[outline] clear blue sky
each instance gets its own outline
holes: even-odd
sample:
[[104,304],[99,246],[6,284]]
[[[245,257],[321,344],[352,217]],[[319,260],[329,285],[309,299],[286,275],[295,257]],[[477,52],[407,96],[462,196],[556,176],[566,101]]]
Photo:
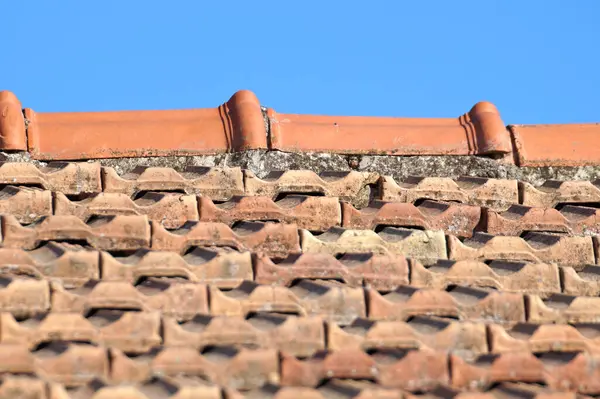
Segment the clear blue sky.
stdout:
[[482,99],[496,103],[506,123],[547,123],[600,122],[600,0],[412,1],[295,1],[201,0],[191,1],[113,0],[93,1],[75,0],[39,1],[2,1],[1,89],[13,90],[25,106],[40,111],[93,111],[135,109],[166,109],[212,107],[224,102],[238,89],[254,90],[262,103],[281,112],[347,115],[438,117],[457,116]]

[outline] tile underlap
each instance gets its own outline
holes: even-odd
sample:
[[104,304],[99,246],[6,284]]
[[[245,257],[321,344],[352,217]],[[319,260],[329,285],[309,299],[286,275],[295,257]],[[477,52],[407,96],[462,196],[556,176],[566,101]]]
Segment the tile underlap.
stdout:
[[[238,92],[225,104],[214,109],[125,113],[44,114],[24,109],[12,93],[0,92],[2,150],[29,152],[32,158],[52,163],[4,162],[0,165],[0,356],[3,369],[0,393],[19,391],[33,397],[205,397],[209,398],[446,397],[571,397],[600,394],[600,267],[598,258],[600,185],[594,180],[551,181],[538,185],[512,179],[422,176],[399,179],[372,171],[336,171],[317,173],[300,167],[261,175],[240,167],[140,167],[124,172],[99,164],[101,158],[114,157],[210,154],[253,149],[290,152],[321,151],[350,154],[386,154],[390,156],[469,155],[497,158],[524,166],[599,164],[600,158],[593,145],[578,146],[593,139],[594,125],[550,126],[505,126],[493,104],[479,103],[461,117],[443,119],[328,117],[284,114],[262,107],[252,92]],[[577,145],[548,143],[567,130]],[[138,141],[144,134],[151,138],[143,148]],[[124,130],[132,133],[127,139],[117,139]],[[361,133],[366,130],[373,133],[367,141]],[[168,130],[174,134],[155,142]],[[199,133],[206,141],[192,140]]]

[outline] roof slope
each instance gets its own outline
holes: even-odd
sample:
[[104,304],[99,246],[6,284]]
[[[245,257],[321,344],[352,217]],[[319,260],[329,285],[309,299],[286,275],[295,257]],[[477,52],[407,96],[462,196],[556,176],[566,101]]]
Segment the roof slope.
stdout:
[[[398,178],[377,167],[367,170],[361,165],[367,157],[379,156],[391,165],[404,155],[428,164],[434,154],[448,159],[482,159],[522,170],[533,167],[548,176],[561,167],[599,163],[592,137],[596,125],[505,127],[493,105],[481,103],[457,119],[341,118],[279,114],[261,107],[251,92],[236,93],[227,104],[212,110],[55,114],[37,114],[22,107],[10,93],[0,94],[0,130],[5,160],[0,165],[0,394],[43,398],[94,397],[154,398],[161,397],[234,398],[439,398],[572,397],[600,395],[600,258],[600,182],[575,169],[573,180],[549,180],[540,185],[510,177],[491,177],[476,167],[468,169],[470,176],[452,177],[432,166],[426,175]],[[287,167],[183,166],[174,154],[209,164],[216,154],[234,151],[249,155],[257,150],[287,159],[292,154],[326,153],[312,163],[291,161]],[[339,154],[364,155],[341,166],[328,168]],[[150,158],[129,158],[153,154],[162,166],[140,166]],[[563,145],[549,142],[560,135]]]

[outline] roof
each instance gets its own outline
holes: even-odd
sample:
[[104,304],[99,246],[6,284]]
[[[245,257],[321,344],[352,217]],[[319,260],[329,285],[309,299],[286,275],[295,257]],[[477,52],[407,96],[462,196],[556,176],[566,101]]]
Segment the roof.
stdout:
[[505,125],[494,105],[481,102],[460,118],[424,119],[289,115],[262,107],[252,92],[240,92],[216,109],[82,113],[37,113],[22,106],[11,92],[0,92],[0,134],[4,160],[0,165],[0,395],[18,392],[36,397],[369,398],[573,397],[600,394],[600,265],[600,175],[598,146],[593,138],[598,125]]
[[600,151],[594,141],[600,132],[600,124],[545,125],[505,125],[496,107],[489,102],[479,102],[464,114],[453,118],[410,118],[300,115],[280,113],[271,108],[262,107],[257,97],[251,91],[238,91],[224,104],[215,108],[161,111],[86,112],[70,113],[38,113],[29,108],[22,109],[22,105],[12,92],[0,92],[0,104],[4,110],[0,125],[0,130],[3,140],[0,144],[1,149],[28,151],[35,160],[68,160],[142,156],[194,155],[226,153],[255,149],[264,149],[291,152],[313,151],[346,154],[378,154],[408,156],[423,155],[479,155],[504,157],[507,162],[522,166],[566,166],[595,165],[600,162]]

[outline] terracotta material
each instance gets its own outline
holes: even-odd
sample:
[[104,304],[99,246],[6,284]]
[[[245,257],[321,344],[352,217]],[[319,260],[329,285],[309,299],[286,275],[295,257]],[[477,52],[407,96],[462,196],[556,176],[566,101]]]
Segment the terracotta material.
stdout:
[[455,179],[436,177],[412,177],[398,183],[389,175],[382,178],[382,199],[386,201],[405,202],[413,203],[418,200],[425,199],[457,202],[470,205],[485,207],[498,211],[503,211],[509,208],[511,204],[519,203],[518,185],[516,180],[506,180],[466,177]]
[[221,223],[208,223],[188,222],[179,229],[168,231],[160,223],[152,222],[152,250],[171,251],[181,253],[194,246],[205,246],[230,247],[242,251],[248,250],[274,257],[285,257],[291,253],[300,252],[299,236],[297,226],[293,225],[268,222],[264,223],[257,222],[240,224],[233,228]]
[[552,208],[564,203],[585,203],[600,202],[600,181],[563,181],[549,180],[539,187],[535,187],[529,183],[519,182],[519,189],[522,194],[522,204],[527,206]]
[[494,236],[477,232],[472,239],[462,242],[454,236],[448,236],[449,254],[450,258],[454,260],[501,260],[522,261],[534,263],[555,263],[565,266],[574,266],[584,264],[593,264],[595,260],[592,237],[563,236],[539,233],[530,233],[525,237]]
[[281,385],[296,386],[317,386],[324,378],[370,379],[385,387],[401,388],[412,391],[428,390],[440,384],[445,384],[449,382],[448,360],[444,353],[427,350],[382,350],[376,351],[370,355],[358,349],[348,349],[323,354],[301,360],[291,356],[284,355],[281,368]]
[[519,352],[565,352],[586,351],[590,350],[596,352],[600,349],[600,324],[569,325],[561,324],[531,324],[523,323],[508,329],[498,325],[492,325],[488,326],[490,333],[490,350],[494,353]]
[[139,250],[128,256],[114,256],[106,252],[101,253],[102,265],[102,281],[125,281],[134,284],[148,277],[161,277],[182,278],[195,283],[206,283],[221,288],[233,288],[243,281],[253,279],[252,259],[250,252],[237,252],[229,250],[216,250],[200,248],[194,248],[183,256],[175,252]]
[[50,289],[48,281],[31,279],[27,278],[13,277],[10,275],[4,274],[0,279],[0,308],[3,312],[7,312],[18,318],[23,318],[32,316],[39,313],[47,311],[50,307]]
[[325,349],[325,333],[322,319],[315,317],[300,317],[261,313],[256,313],[245,319],[237,316],[220,316],[198,315],[186,322],[180,323],[170,318],[165,318],[163,323],[164,345],[170,347],[184,347],[201,348],[217,346],[251,347],[264,349],[271,348],[297,356],[310,356],[316,352]]
[[432,289],[421,289],[405,286],[383,295],[373,290],[368,290],[369,300],[368,314],[371,319],[380,320],[406,320],[410,317],[423,315],[454,318],[479,322],[490,321],[508,323],[525,322],[525,309],[522,295],[514,293],[488,291],[460,286],[455,286],[443,291]]
[[32,188],[9,186],[4,186],[0,191],[0,214],[12,214],[20,223],[27,224],[31,223],[43,217],[52,215],[52,193],[49,191]]
[[513,205],[506,212],[500,213],[488,210],[486,214],[486,231],[491,234],[500,235],[520,235],[528,231],[545,231],[563,233],[574,235],[591,235],[600,234],[600,210],[596,208],[567,205],[559,210],[552,208],[535,208],[519,205]]
[[550,297],[545,299],[535,295],[530,295],[527,303],[528,309],[529,321],[533,323],[600,323],[600,298],[596,297],[578,297],[560,294],[555,294]]
[[325,253],[333,255],[348,253],[373,253],[381,255],[401,255],[417,259],[426,264],[430,264],[438,259],[447,259],[445,236],[442,231],[431,231],[413,230],[398,228],[386,227],[379,233],[369,230],[349,230],[334,228],[324,233],[316,235],[306,230],[300,230],[302,251],[308,253]]
[[519,166],[567,166],[598,165],[600,161],[600,151],[596,145],[600,131],[600,124],[591,123],[589,124],[567,124],[545,125],[511,125],[509,128],[515,144],[516,161]]
[[53,279],[58,280],[67,287],[72,287],[84,284],[87,280],[99,278],[99,255],[97,251],[89,250],[83,250],[78,247],[50,242],[30,252],[15,248],[0,248],[0,272],[10,272],[20,275],[30,276],[36,279]]
[[200,195],[207,196],[215,200],[224,201],[234,196],[243,194],[244,190],[242,172],[240,168],[223,168],[187,167],[184,171],[180,172],[170,168],[148,167],[137,167],[130,172],[121,176],[113,168],[103,167],[102,172],[104,187],[104,192],[125,194],[133,198],[147,191],[170,192],[179,192],[194,195]]
[[26,162],[5,162],[0,164],[0,184],[5,184],[18,186],[23,185],[36,186],[47,190],[61,192],[67,195],[75,195],[85,193],[96,193],[102,191],[102,187],[99,163],[70,163],[50,162],[46,167],[36,167],[34,164]]
[[52,342],[47,345],[30,352],[26,345],[0,344],[0,373],[25,374],[34,375],[50,383],[57,383],[69,387],[85,384],[93,380],[106,378],[109,370],[109,360],[105,348],[87,344],[77,344],[58,342]]
[[95,249],[108,250],[127,250],[148,247],[150,242],[150,226],[146,217],[142,216],[126,216],[122,215],[111,217],[96,218],[85,223],[75,216],[51,216],[29,226],[21,226],[13,215],[2,216],[3,246],[9,248],[35,249],[44,241],[77,241],[84,240]]
[[84,316],[76,313],[52,313],[42,314],[23,321],[17,321],[11,314],[5,313],[0,314],[0,327],[2,343],[25,345],[32,351],[42,343],[52,341],[84,341],[91,342],[97,345],[115,347],[129,353],[139,353],[147,351],[161,344],[161,336],[159,332],[161,320],[160,312],[136,312],[101,309]]
[[577,272],[575,268],[565,267],[561,271],[563,286],[563,291],[565,294],[582,296],[600,296],[600,283],[599,279],[600,273],[600,266],[592,265],[580,265]]
[[351,288],[341,285],[327,285],[303,279],[291,288],[284,287],[260,285],[249,281],[244,282],[235,289],[230,291],[224,291],[212,286],[209,287],[211,302],[211,311],[212,315],[237,316],[246,316],[250,313],[265,311],[279,313],[294,314],[300,316],[319,316],[326,320],[332,321],[340,324],[348,324],[358,317],[366,317],[366,308],[363,288]]
[[366,351],[380,349],[410,349],[427,348],[433,350],[454,353],[464,357],[473,357],[487,352],[486,329],[485,325],[481,323],[460,322],[416,316],[408,321],[375,321],[363,319],[358,319],[346,327],[341,327],[330,323],[327,330],[328,334],[328,349],[334,351],[349,349],[361,349]]
[[233,395],[228,396],[227,399],[250,399],[267,398],[278,399],[318,399],[351,397],[359,399],[405,399],[405,390],[385,388],[373,383],[361,381],[337,380],[333,379],[322,385],[315,388],[309,387],[287,386],[267,386],[254,390],[246,392],[237,392]]
[[97,281],[90,281],[85,285],[76,289],[68,290],[56,283],[52,282],[52,312],[71,312],[85,314],[91,310],[104,308],[109,309],[136,310],[150,312],[161,311],[163,315],[171,316],[179,320],[192,318],[196,313],[208,312],[208,303],[206,287],[202,284],[182,283],[170,283],[164,280],[149,279],[135,286],[125,282]]
[[248,91],[239,91],[233,95],[227,103],[217,108],[159,111],[82,112],[78,113],[37,113],[30,109],[25,109],[25,116],[30,122],[27,130],[29,151],[35,159],[48,160],[70,160],[74,159],[179,155],[212,154],[251,149],[267,148],[265,124],[259,102],[255,95]]
[[0,91],[0,148],[3,150],[16,150],[27,151],[26,127],[25,121],[21,104],[17,98],[12,92],[6,91]]
[[328,151],[346,154],[432,155],[475,155],[508,153],[512,151],[510,136],[495,106],[486,102],[479,102],[467,113],[457,118],[402,118],[344,117],[286,114],[277,113],[271,108],[267,112],[270,122],[270,148],[290,152],[313,151]]
[[115,385],[126,382],[140,382],[148,380],[153,375],[171,376],[184,375],[191,377],[202,378],[211,382],[234,389],[240,389],[245,390],[252,389],[267,383],[277,383],[279,379],[278,365],[279,361],[277,352],[271,349],[258,349],[254,350],[226,347],[208,348],[202,351],[186,347],[178,348],[172,347],[152,352],[133,358],[115,349],[111,350],[112,363],[111,380]]
[[220,387],[213,385],[191,385],[179,384],[171,378],[159,377],[138,383],[126,383],[119,385],[109,385],[103,381],[95,380],[83,386],[72,388],[67,390],[63,387],[57,384],[51,385],[49,391],[49,399],[69,399],[78,398],[111,399],[115,398],[126,399],[139,399],[158,398],[179,399],[183,398],[222,399],[221,391]]
[[577,353],[544,353],[536,355],[526,352],[519,353],[508,353],[500,355],[484,355],[474,362],[469,362],[454,356],[451,361],[452,377],[452,386],[461,389],[484,389],[500,382],[513,382],[542,383],[552,390],[564,391],[573,391],[585,394],[597,394],[600,390],[600,369],[594,366],[600,359],[598,354],[581,352]]
[[441,260],[426,268],[418,262],[411,262],[411,285],[415,287],[431,288],[442,290],[454,285],[463,285],[472,287],[491,288],[504,291],[526,293],[533,293],[543,296],[561,292],[561,284],[558,267],[553,264],[498,261],[492,261],[489,265],[483,262],[471,260],[456,261],[446,260]]
[[400,285],[408,284],[409,276],[409,264],[406,258],[399,256],[393,256],[366,254],[346,254],[338,259],[330,254],[318,253],[293,254],[277,262],[266,256],[258,256],[255,265],[256,280],[257,284],[282,285],[288,286],[298,279],[333,279],[342,280],[346,286],[357,287],[367,286],[377,290],[390,290]]
[[380,226],[418,227],[427,230],[442,230],[448,234],[453,234],[460,237],[472,237],[473,231],[480,221],[481,215],[481,209],[475,206],[463,205],[425,200],[417,206],[409,203],[374,201],[366,208],[358,210],[348,203],[342,203],[342,227],[349,229],[375,229]]
[[47,386],[46,382],[38,378],[31,376],[27,376],[17,375],[13,376],[9,375],[4,375],[0,387],[0,397],[8,398],[16,392],[24,398],[46,398]]
[[148,219],[156,221],[168,228],[176,228],[181,226],[187,221],[198,220],[199,216],[198,211],[196,197],[191,195],[149,192],[134,201],[128,195],[113,193],[100,193],[94,196],[78,201],[71,201],[62,193],[55,193],[54,210],[55,215],[73,215],[85,221],[95,216],[138,215],[146,215]]
[[376,173],[351,171],[343,172],[325,172],[318,174],[312,171],[304,170],[270,171],[267,176],[261,179],[249,170],[244,170],[244,178],[245,194],[252,196],[266,196],[274,198],[284,194],[319,194],[330,197],[337,197],[343,201],[353,201],[357,195],[368,186],[377,184],[380,176]]
[[296,225],[300,228],[305,228],[312,231],[324,231],[332,227],[340,225],[342,216],[340,204],[337,198],[329,197],[317,197],[294,195],[290,195],[278,201],[274,202],[271,198],[263,196],[251,197],[235,197],[231,201],[216,205],[211,198],[205,197],[199,197],[200,220],[206,222],[220,222],[230,225],[240,221],[276,221]]

